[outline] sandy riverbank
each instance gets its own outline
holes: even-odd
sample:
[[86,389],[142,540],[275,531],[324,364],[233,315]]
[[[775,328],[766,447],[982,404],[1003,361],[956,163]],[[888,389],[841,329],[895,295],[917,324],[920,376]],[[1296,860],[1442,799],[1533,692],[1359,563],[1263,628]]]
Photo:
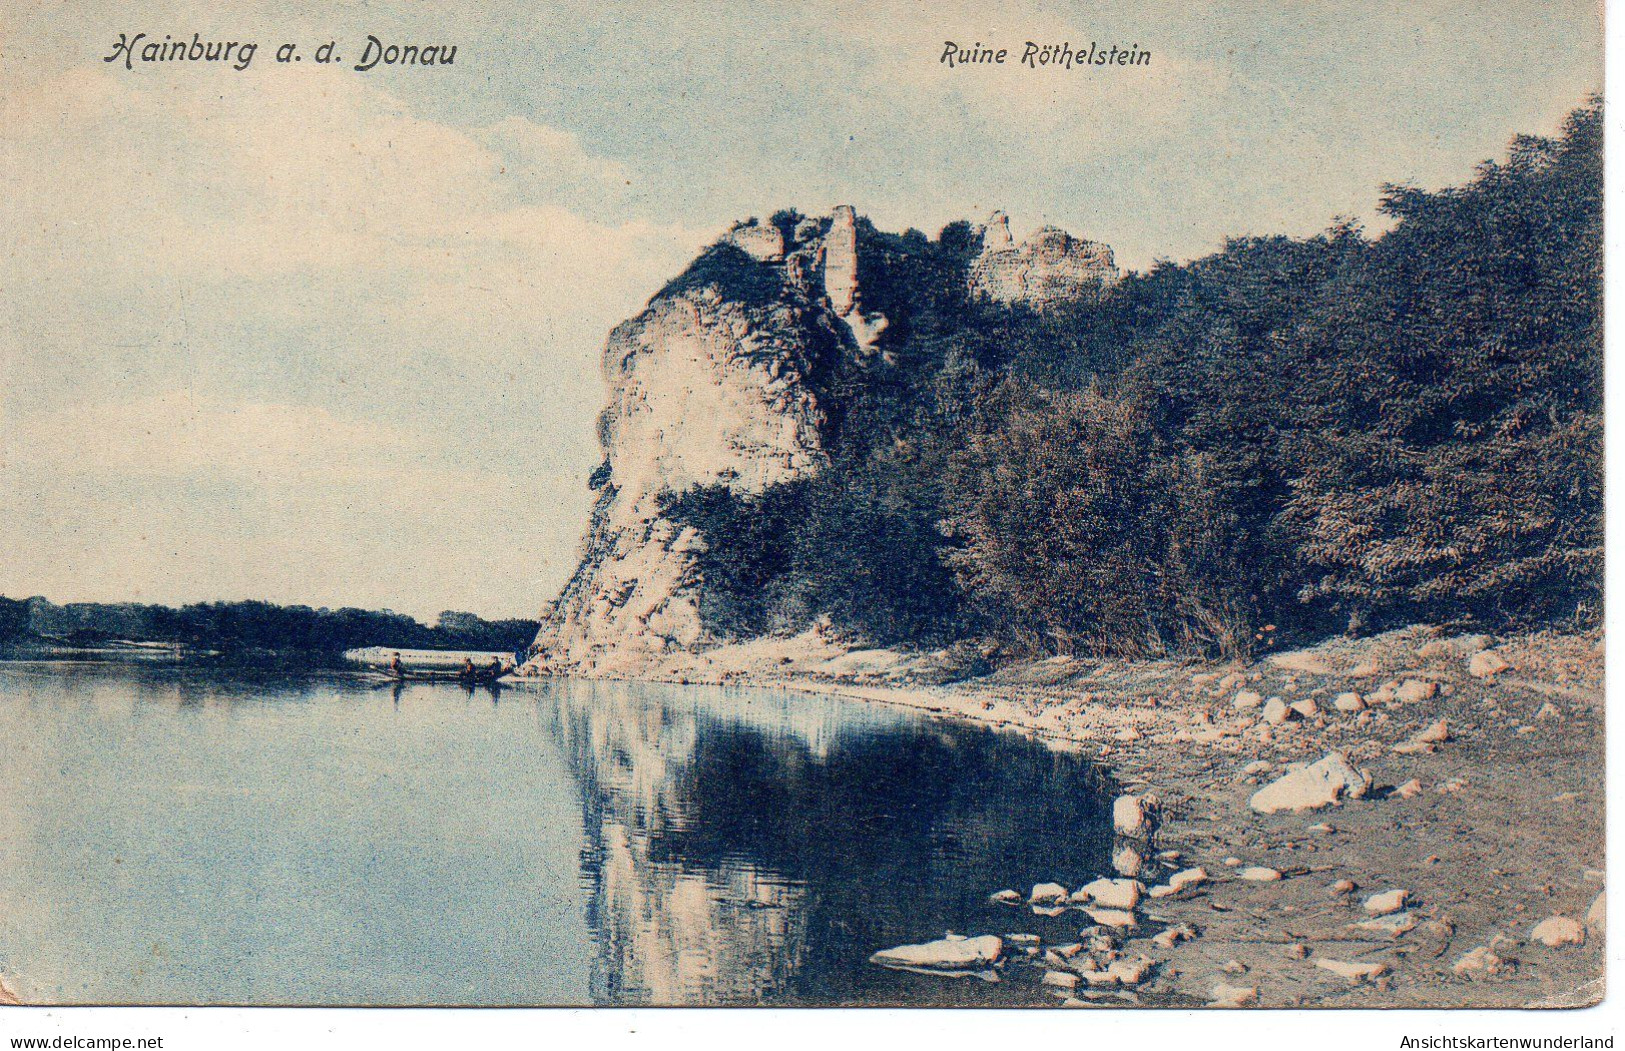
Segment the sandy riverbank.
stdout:
[[[1219,984],[1256,992],[1262,1006],[1578,1006],[1602,997],[1602,930],[1595,913],[1603,887],[1605,813],[1603,647],[1598,636],[1539,634],[1494,639],[1416,627],[1361,640],[1339,640],[1245,665],[1059,659],[1010,665],[980,677],[938,684],[946,654],[907,656],[885,651],[846,652],[814,635],[760,641],[679,659],[651,676],[675,681],[753,684],[832,693],[1042,734],[1061,747],[1084,748],[1111,768],[1125,792],[1157,798],[1163,820],[1137,882],[1149,888],[1177,869],[1203,868],[1208,879],[1175,895],[1141,900],[1118,953],[1156,962],[1137,989],[1089,987],[1085,951],[1079,960],[1018,942],[1007,944],[1007,979],[1034,981],[1035,996],[1209,1002]],[[1260,788],[1336,750],[1372,779],[1369,792],[1321,809],[1260,814],[1248,801]],[[1366,899],[1388,890],[1406,890],[1406,903],[1380,931],[1356,925],[1374,920]],[[1550,916],[1576,921],[1554,924],[1582,943],[1549,946],[1531,935]],[[1171,947],[1153,942],[1155,933],[1184,923],[1200,933]],[[1025,900],[1010,909],[1010,934],[1038,917]],[[1249,866],[1283,873],[1280,880],[1259,883],[1238,877]],[[1338,974],[1341,963],[1376,972],[1359,979]],[[1082,911],[1067,911],[1071,928],[1091,922]]]

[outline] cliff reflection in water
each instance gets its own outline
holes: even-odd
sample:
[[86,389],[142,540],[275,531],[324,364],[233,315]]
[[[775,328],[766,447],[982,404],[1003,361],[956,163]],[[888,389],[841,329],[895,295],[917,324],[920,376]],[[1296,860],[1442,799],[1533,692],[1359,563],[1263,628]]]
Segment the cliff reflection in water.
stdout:
[[752,691],[585,682],[549,689],[567,755],[581,790],[586,840],[582,876],[589,897],[588,922],[598,942],[591,989],[596,1002],[665,1004],[881,1002],[999,995],[964,982],[885,972],[865,962],[877,948],[939,936],[946,930],[1003,932],[1022,922],[1007,908],[987,903],[989,891],[1049,879],[1079,882],[1107,870],[1110,843],[1109,800],[1093,767],[1080,758],[1013,735],[942,723],[835,700]]

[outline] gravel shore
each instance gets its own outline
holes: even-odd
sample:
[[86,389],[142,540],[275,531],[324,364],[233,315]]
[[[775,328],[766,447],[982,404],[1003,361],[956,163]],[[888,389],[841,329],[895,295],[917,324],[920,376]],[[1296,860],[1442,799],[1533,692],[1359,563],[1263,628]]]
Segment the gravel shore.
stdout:
[[[761,641],[685,659],[652,675],[676,681],[746,683],[832,693],[1040,734],[1058,747],[1083,749],[1110,769],[1126,794],[1145,801],[1158,826],[1151,842],[1122,841],[1115,876],[1142,891],[1126,923],[1104,925],[1101,944],[1084,948],[1024,935],[1059,917],[1073,944],[1098,896],[1069,887],[1066,901],[1034,900],[1033,888],[1005,888],[1012,912],[1001,977],[1033,982],[1034,997],[1079,1006],[1122,1002],[1335,1007],[1571,1007],[1596,1003],[1603,994],[1604,736],[1603,649],[1600,635],[1529,634],[1497,638],[1419,626],[1363,639],[1340,639],[1244,665],[1062,659],[1012,664],[979,676],[941,683],[948,655],[836,650],[813,636]],[[1326,781],[1294,771],[1327,758],[1350,779],[1317,801]],[[1150,960],[1130,984],[1104,974],[1113,962]],[[1195,869],[1206,876],[1172,892],[1166,877]]]

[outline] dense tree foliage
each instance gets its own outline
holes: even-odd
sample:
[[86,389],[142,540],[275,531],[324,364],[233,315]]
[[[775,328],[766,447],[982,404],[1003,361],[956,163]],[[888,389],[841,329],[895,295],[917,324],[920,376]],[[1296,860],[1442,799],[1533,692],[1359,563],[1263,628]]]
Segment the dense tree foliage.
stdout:
[[405,614],[349,608],[333,609],[278,605],[256,601],[200,603],[179,607],[131,603],[73,603],[57,605],[38,597],[26,600],[0,599],[0,629],[12,628],[11,634],[0,634],[0,641],[55,640],[87,645],[113,640],[172,642],[218,650],[230,654],[281,652],[334,656],[348,649],[370,646],[481,650],[510,652],[529,646],[539,625],[531,620],[487,621],[468,613],[445,611],[432,628]]
[[817,378],[832,468],[819,477],[748,498],[710,489],[674,497],[673,512],[702,531],[718,626],[742,634],[799,626],[820,615],[875,641],[927,642],[981,631],[1035,651],[1244,652],[1266,638],[1299,638],[1423,619],[1473,618],[1489,624],[1596,617],[1601,589],[1601,107],[1596,101],[1571,115],[1559,139],[1518,137],[1504,162],[1484,164],[1468,185],[1439,191],[1388,186],[1382,208],[1394,226],[1374,239],[1347,222],[1311,239],[1246,238],[1189,265],[1162,264],[1064,309],[1038,313],[970,300],[964,278],[975,244],[960,223],[935,239],[862,230],[865,301],[892,319],[877,356],[846,355]]

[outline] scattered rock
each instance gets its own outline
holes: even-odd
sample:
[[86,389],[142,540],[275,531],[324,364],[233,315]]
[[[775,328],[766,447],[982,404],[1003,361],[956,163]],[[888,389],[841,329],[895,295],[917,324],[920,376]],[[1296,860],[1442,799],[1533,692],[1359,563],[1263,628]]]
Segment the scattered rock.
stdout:
[[1367,961],[1355,962],[1320,958],[1315,960],[1316,966],[1356,983],[1368,981],[1387,973],[1389,969],[1388,963],[1377,961]]
[[1156,827],[1156,801],[1148,797],[1125,795],[1115,799],[1113,810],[1114,829],[1119,835],[1133,839],[1148,840]]
[[1021,894],[1013,889],[1006,889],[995,892],[990,896],[990,900],[996,902],[1006,904],[1019,904],[1022,900]]
[[1265,703],[1263,711],[1263,718],[1268,725],[1277,726],[1299,718],[1299,714],[1281,698],[1277,696],[1271,698]]
[[1250,866],[1240,870],[1237,874],[1238,879],[1253,882],[1272,882],[1281,880],[1283,876],[1279,870],[1264,866]]
[[1491,678],[1510,669],[1511,665],[1499,654],[1492,650],[1486,650],[1472,654],[1468,662],[1468,670],[1470,675],[1480,678]]
[[1354,714],[1364,711],[1366,707],[1365,701],[1360,694],[1353,692],[1346,692],[1337,695],[1332,702],[1334,708],[1338,711],[1350,714]]
[[1403,682],[1393,693],[1394,700],[1404,704],[1416,703],[1434,698],[1438,693],[1438,684],[1429,680],[1409,679]]
[[1319,715],[1319,704],[1312,696],[1291,702],[1290,709],[1303,719],[1312,719]]
[[1306,827],[1307,832],[1323,835],[1335,833],[1337,830],[1335,826],[1325,822],[1320,822]]
[[1440,719],[1419,731],[1403,744],[1394,746],[1393,751],[1400,754],[1419,754],[1430,753],[1435,750],[1437,745],[1450,739],[1450,732],[1446,720]]
[[1268,773],[1274,770],[1274,763],[1267,760],[1256,760],[1248,763],[1244,768],[1242,772],[1247,775],[1253,776]]
[[1487,946],[1478,946],[1456,960],[1452,967],[1452,971],[1459,976],[1475,976],[1479,974],[1492,977],[1507,973],[1516,968],[1516,963],[1505,959],[1495,953]]
[[1371,784],[1370,776],[1352,766],[1343,752],[1333,751],[1314,764],[1289,773],[1254,793],[1249,802],[1250,808],[1261,813],[1308,810],[1336,804],[1343,798],[1362,798]]
[[1124,959],[1115,961],[1108,966],[1105,973],[1119,984],[1125,986],[1135,986],[1141,984],[1149,975],[1155,963],[1148,957],[1141,955],[1132,960]]
[[1351,879],[1344,878],[1336,881],[1328,887],[1328,895],[1332,897],[1340,897],[1352,893],[1358,889],[1358,885]]
[[1089,953],[1098,956],[1113,952],[1121,946],[1122,940],[1118,934],[1109,928],[1101,926],[1084,929],[1079,935],[1085,939],[1085,945]]
[[1181,923],[1169,927],[1155,936],[1151,940],[1152,945],[1160,949],[1169,950],[1182,941],[1194,940],[1199,935],[1199,931],[1192,925],[1188,923]]
[[1091,901],[1105,908],[1132,911],[1139,903],[1143,886],[1137,881],[1130,879],[1110,879],[1100,878],[1082,887],[1072,898],[1077,901],[1079,895],[1084,895],[1083,901]]
[[1248,972],[1249,968],[1238,960],[1231,959],[1220,968],[1225,973],[1235,975],[1243,974]]
[[1199,885],[1209,878],[1205,869],[1199,867],[1179,871],[1169,877],[1167,883],[1150,888],[1147,893],[1150,897],[1160,899],[1174,896]]
[[1063,886],[1056,883],[1043,883],[1034,885],[1028,899],[1029,903],[1039,905],[1047,905],[1065,901],[1068,896],[1068,890]]
[[1255,1006],[1260,998],[1257,986],[1243,987],[1220,983],[1213,986],[1211,991],[1212,999],[1207,1006],[1219,1008],[1238,1008]]
[[1603,891],[1597,895],[1586,914],[1586,925],[1597,935],[1605,935],[1606,927],[1606,895]]
[[1242,690],[1237,692],[1232,701],[1232,708],[1239,711],[1245,711],[1255,709],[1264,703],[1264,698],[1260,693],[1250,690]]
[[1436,958],[1442,956],[1453,942],[1455,931],[1454,924],[1448,920],[1431,919],[1421,922],[1416,940],[1418,951],[1430,958]]
[[1086,907],[1084,911],[1097,924],[1117,929],[1130,929],[1138,926],[1138,920],[1133,912],[1109,908]]
[[1132,842],[1126,842],[1119,845],[1114,851],[1112,857],[1112,868],[1122,876],[1131,878],[1138,877],[1142,872],[1146,863],[1145,855],[1139,847]]
[[1369,896],[1364,903],[1364,910],[1369,914],[1375,916],[1381,916],[1395,913],[1404,908],[1409,899],[1409,891],[1402,889],[1394,889]]
[[1551,948],[1556,948],[1568,945],[1583,945],[1586,936],[1585,927],[1577,921],[1564,916],[1552,916],[1543,920],[1532,929],[1530,939]]
[[1003,940],[994,934],[975,937],[949,937],[926,943],[899,946],[874,953],[870,958],[871,963],[890,968],[918,969],[938,971],[975,971],[993,966],[1003,955]]
[[1306,959],[1310,953],[1309,947],[1303,943],[1294,943],[1284,948],[1284,954],[1288,959],[1299,960]]
[[1076,989],[1082,980],[1078,974],[1067,971],[1048,970],[1043,974],[1042,985],[1068,990]]
[[1352,678],[1371,678],[1381,674],[1381,669],[1377,664],[1368,661],[1358,664],[1349,670],[1348,676]]
[[1350,925],[1352,928],[1377,933],[1389,938],[1397,938],[1415,929],[1418,924],[1417,916],[1407,911],[1382,916]]
[[1447,721],[1441,718],[1416,734],[1413,739],[1419,742],[1433,744],[1442,743],[1450,740],[1451,736]]
[[1411,779],[1393,789],[1392,795],[1405,799],[1413,798],[1423,793],[1423,788],[1419,780]]
[[1546,701],[1536,713],[1534,718],[1539,721],[1561,720],[1562,716],[1561,710],[1551,703]]

